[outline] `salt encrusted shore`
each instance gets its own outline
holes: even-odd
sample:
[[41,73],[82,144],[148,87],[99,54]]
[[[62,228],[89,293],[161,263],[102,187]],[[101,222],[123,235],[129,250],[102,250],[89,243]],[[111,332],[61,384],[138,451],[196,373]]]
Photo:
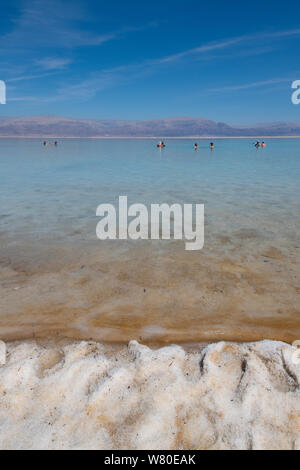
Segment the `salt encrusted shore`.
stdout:
[[28,341],[7,344],[7,363],[0,367],[0,449],[7,449],[300,449],[300,366],[294,359],[296,349],[285,343],[268,341],[240,344],[223,342],[186,350],[178,346],[170,346],[154,350],[133,341],[126,347],[115,347],[94,342],[44,342]]

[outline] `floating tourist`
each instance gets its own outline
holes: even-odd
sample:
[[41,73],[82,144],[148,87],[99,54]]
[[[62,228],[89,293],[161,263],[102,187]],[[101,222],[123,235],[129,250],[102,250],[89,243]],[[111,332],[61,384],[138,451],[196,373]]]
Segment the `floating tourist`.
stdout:
[[158,148],[164,148],[165,146],[164,142],[162,141],[160,141],[157,145]]
[[58,142],[56,141],[52,143],[53,142],[44,141],[43,144],[45,146],[52,145],[57,146],[58,144]]

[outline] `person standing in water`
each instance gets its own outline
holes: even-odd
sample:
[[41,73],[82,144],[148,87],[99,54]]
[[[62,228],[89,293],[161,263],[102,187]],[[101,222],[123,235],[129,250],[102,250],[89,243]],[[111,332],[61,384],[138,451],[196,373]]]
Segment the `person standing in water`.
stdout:
[[194,145],[194,149],[197,150],[198,150],[198,143],[195,143]]
[[254,144],[256,148],[259,148],[260,146],[260,142],[258,141]]
[[263,141],[261,145],[262,148],[266,147],[266,143]]
[[210,149],[213,150],[214,148],[214,142],[211,142],[210,145]]

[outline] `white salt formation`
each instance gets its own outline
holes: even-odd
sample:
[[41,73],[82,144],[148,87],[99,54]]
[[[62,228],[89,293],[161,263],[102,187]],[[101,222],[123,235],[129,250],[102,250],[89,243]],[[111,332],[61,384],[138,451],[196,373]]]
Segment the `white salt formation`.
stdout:
[[222,343],[212,344],[201,350],[189,352],[178,346],[171,346],[156,350],[152,350],[133,341],[128,347],[117,348],[93,342],[62,342],[55,344],[30,342],[7,343],[7,363],[0,367],[0,449],[286,449],[300,449],[300,366],[292,359],[296,349],[285,343],[268,341],[244,344]]

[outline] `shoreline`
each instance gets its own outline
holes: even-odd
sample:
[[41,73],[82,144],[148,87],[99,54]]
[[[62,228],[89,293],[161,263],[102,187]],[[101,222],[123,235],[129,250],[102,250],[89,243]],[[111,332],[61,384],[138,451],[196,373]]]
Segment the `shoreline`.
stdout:
[[[157,325],[148,325],[142,330],[129,324],[124,330],[109,326],[100,326],[102,320],[98,320],[99,326],[93,330],[81,331],[80,327],[72,326],[59,328],[59,324],[65,321],[59,318],[54,326],[45,324],[33,323],[37,320],[32,316],[28,323],[20,316],[20,327],[10,325],[6,327],[0,327],[0,340],[9,343],[21,343],[30,341],[45,342],[65,341],[72,342],[86,342],[91,341],[118,348],[123,347],[136,338],[140,342],[150,348],[158,349],[175,345],[192,350],[201,346],[223,342],[241,345],[266,341],[275,342],[281,342],[291,345],[299,338],[299,327],[286,329],[271,326],[263,327],[256,325],[249,325],[245,321],[244,325],[230,325],[227,329],[220,325],[216,327],[210,324],[195,327],[196,335],[189,330],[185,331],[179,331],[172,329],[166,329]],[[2,319],[3,323],[9,323],[14,315],[8,314]],[[16,319],[12,322],[17,325],[18,321],[18,314]]]
[[86,336],[69,336],[62,333],[58,335],[37,335],[18,337],[6,339],[2,336],[0,330],[0,342],[5,343],[7,346],[12,345],[18,345],[34,343],[43,347],[60,347],[64,345],[79,344],[84,343],[88,344],[92,343],[101,345],[105,350],[114,351],[119,351],[130,346],[131,343],[136,343],[146,348],[156,351],[164,349],[172,348],[173,346],[181,348],[186,352],[193,353],[201,351],[210,346],[220,344],[230,344],[239,347],[257,344],[269,343],[272,344],[283,344],[289,347],[296,349],[293,345],[296,340],[272,339],[267,338],[243,340],[227,339],[210,339],[206,340],[202,339],[190,341],[181,341],[165,342],[153,339],[141,339],[133,337],[130,339],[122,341],[103,340],[99,340]]

